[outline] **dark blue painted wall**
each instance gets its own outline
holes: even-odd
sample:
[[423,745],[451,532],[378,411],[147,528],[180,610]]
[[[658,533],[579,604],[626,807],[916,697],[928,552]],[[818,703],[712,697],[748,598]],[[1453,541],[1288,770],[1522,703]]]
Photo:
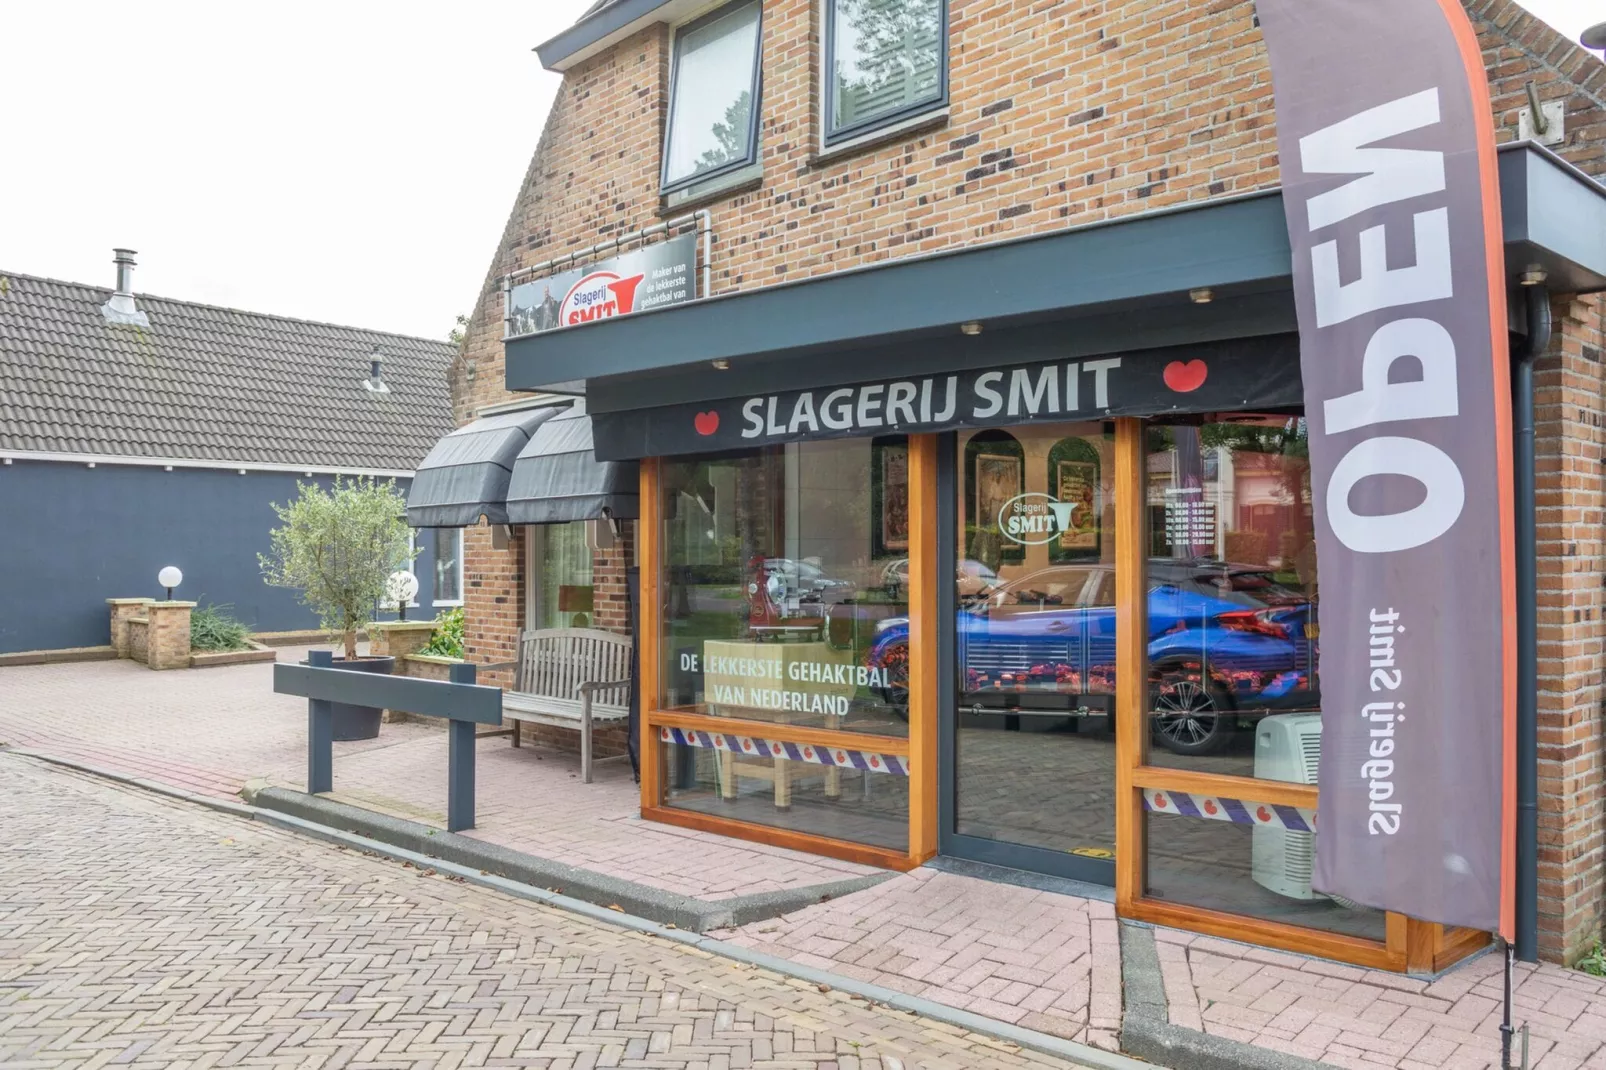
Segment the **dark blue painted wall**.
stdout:
[[[0,467],[0,653],[108,644],[109,630],[106,597],[163,597],[155,577],[162,566],[173,563],[185,573],[175,599],[233,606],[233,614],[259,632],[317,628],[316,616],[299,602],[299,592],[266,586],[261,577],[256,554],[267,551],[270,531],[278,522],[271,503],[284,503],[296,496],[296,474],[177,469],[102,464],[93,469],[78,463],[17,462]],[[427,538],[418,539],[423,551],[412,566],[420,581],[419,608],[408,616],[429,617],[433,571]],[[328,476],[313,480],[327,486]]]

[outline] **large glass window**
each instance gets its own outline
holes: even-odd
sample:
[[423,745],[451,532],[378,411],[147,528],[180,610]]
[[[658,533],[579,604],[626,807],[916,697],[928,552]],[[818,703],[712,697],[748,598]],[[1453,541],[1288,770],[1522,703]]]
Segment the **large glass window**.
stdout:
[[[906,437],[881,439],[796,444],[747,453],[667,461],[661,467],[663,630],[661,648],[662,709],[707,716],[707,730],[663,729],[669,748],[666,800],[669,805],[900,850],[907,846],[908,764],[876,737],[908,737],[909,450]],[[864,741],[821,739],[819,730],[861,734]],[[760,722],[725,729],[718,721]]]
[[845,139],[944,103],[947,91],[947,0],[827,0],[827,142]]
[[670,111],[663,168],[663,185],[668,191],[739,168],[754,161],[757,125],[761,4],[754,0],[729,6],[678,30],[675,39]]
[[538,525],[528,529],[529,560],[526,575],[531,578],[528,628],[535,629],[578,628],[591,627],[594,616],[593,556],[587,538],[587,522],[574,522],[562,524]]
[[461,605],[463,601],[463,557],[462,552],[463,536],[462,529],[433,529],[434,576],[433,601],[435,605]]
[[1148,851],[1145,894],[1150,898],[1374,939],[1385,939],[1385,913],[1321,895],[1310,886],[1316,839],[1315,810],[1262,802],[1255,780],[1316,785],[1322,738],[1317,674],[1319,597],[1306,423],[1298,414],[1234,413],[1197,422],[1150,426],[1147,464],[1149,693],[1151,706],[1147,764],[1229,776],[1207,791],[1145,791]]
[[1240,776],[1261,776],[1255,730],[1266,717],[1320,710],[1316,668],[1319,634],[1313,511],[1305,421],[1296,415],[1234,414],[1209,423],[1150,427],[1147,471],[1149,528],[1148,590],[1149,664],[1153,730],[1149,763]]
[[959,544],[962,554],[955,579],[957,608],[956,829],[957,833],[1098,859],[1114,857],[1115,743],[1111,732],[1116,666],[1114,439],[1110,428],[1096,424],[1043,424],[962,434],[959,441]]

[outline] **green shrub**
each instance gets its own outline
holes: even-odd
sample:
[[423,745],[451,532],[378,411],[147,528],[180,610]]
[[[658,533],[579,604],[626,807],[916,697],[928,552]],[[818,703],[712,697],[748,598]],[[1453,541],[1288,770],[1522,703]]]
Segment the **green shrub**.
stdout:
[[455,607],[440,614],[437,618],[437,626],[428,644],[418,652],[425,655],[455,658],[462,658],[464,649],[464,613],[462,607]]
[[191,615],[191,649],[208,652],[230,652],[249,649],[249,629],[228,612],[231,606],[206,605],[193,611]]
[[1579,970],[1597,977],[1606,977],[1606,949],[1603,949],[1601,942],[1596,941],[1592,950],[1586,955],[1575,963],[1575,969]]

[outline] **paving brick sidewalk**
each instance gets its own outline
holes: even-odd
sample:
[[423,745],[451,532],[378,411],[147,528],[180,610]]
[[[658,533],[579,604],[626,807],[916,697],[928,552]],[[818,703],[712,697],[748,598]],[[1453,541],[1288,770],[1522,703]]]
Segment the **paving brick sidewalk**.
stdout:
[[576,1070],[605,1066],[692,1070],[756,1067],[805,1070],[1070,1070],[1062,1061],[672,944],[257,825],[0,754],[0,865],[7,892],[0,902],[0,1066],[20,1070],[88,1067],[439,1068],[480,1065]]
[[[1122,1016],[1119,936],[1109,903],[923,869],[793,914],[713,935],[794,961],[1095,1046],[1116,1048]],[[1350,1067],[1497,1067],[1499,960],[1488,955],[1431,981],[1375,972],[1159,929],[1157,947],[1171,1024],[1264,1049]],[[231,796],[253,777],[300,789],[305,749],[305,704],[273,695],[267,665],[159,674],[125,662],[0,669],[0,740],[209,793]],[[601,763],[594,785],[581,785],[575,757],[487,738],[479,744],[479,838],[552,860],[695,897],[721,897],[825,883],[868,872],[865,868],[640,820],[636,791],[624,762]],[[389,724],[374,743],[337,744],[336,798],[415,820],[442,825],[446,790],[445,733],[427,725]],[[1553,965],[1520,968],[1517,1017],[1532,1022],[1534,1070],[1606,1069],[1606,983]]]

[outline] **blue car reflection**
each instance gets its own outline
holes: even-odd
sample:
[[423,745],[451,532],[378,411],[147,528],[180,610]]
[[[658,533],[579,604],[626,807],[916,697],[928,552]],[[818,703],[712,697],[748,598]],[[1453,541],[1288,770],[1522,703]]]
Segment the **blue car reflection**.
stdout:
[[[1148,612],[1151,709],[1156,740],[1179,754],[1209,754],[1228,745],[1240,720],[1280,711],[1317,708],[1316,666],[1318,629],[1313,606],[1302,592],[1281,582],[1266,568],[1211,560],[1150,560]],[[1115,579],[1113,565],[1092,563],[1050,567],[1009,582],[962,606],[957,624],[962,709],[1065,717],[1110,711],[1116,676]],[[868,655],[870,664],[891,669],[894,679],[907,679],[908,621],[897,617],[883,622]]]

